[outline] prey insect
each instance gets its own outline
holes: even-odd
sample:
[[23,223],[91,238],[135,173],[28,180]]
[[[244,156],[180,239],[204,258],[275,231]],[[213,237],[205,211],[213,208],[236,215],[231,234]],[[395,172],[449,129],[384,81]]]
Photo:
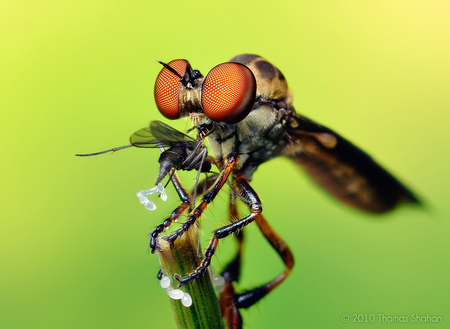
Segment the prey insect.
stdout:
[[[164,128],[164,133],[154,131],[150,124],[150,138],[145,130],[132,135],[131,144],[140,147],[159,147],[160,143],[167,148],[163,153],[173,149],[175,156],[166,152],[165,159],[169,164],[165,167],[161,165],[157,183],[170,171],[181,169],[207,171],[208,164],[214,163],[220,171],[198,184],[199,190],[193,193],[194,197],[202,195],[201,201],[197,205],[174,173],[171,179],[182,202],[150,235],[150,247],[154,253],[159,235],[188,210],[192,209],[180,227],[165,238],[172,244],[200,219],[204,211],[227,182],[232,186],[231,195],[239,197],[247,206],[250,212],[242,218],[238,217],[236,198],[230,197],[229,212],[230,224],[215,230],[204,253],[204,258],[197,268],[185,277],[175,276],[181,286],[191,282],[207,270],[220,240],[236,232],[238,243],[238,251],[235,257],[222,273],[226,283],[220,300],[222,313],[230,328],[240,328],[243,322],[238,309],[250,307],[270,292],[287,278],[294,264],[293,256],[287,245],[263,217],[261,200],[249,183],[259,165],[278,156],[288,157],[305,170],[316,182],[337,199],[351,206],[370,213],[384,213],[403,203],[420,203],[414,194],[368,155],[332,130],[296,113],[292,103],[292,97],[284,76],[276,67],[260,56],[244,53],[216,66],[205,76],[193,69],[187,60],[180,59],[165,63],[157,78],[154,91],[156,104],[162,115],[169,119],[189,117],[197,131],[197,139],[187,139],[181,131],[183,144],[167,143],[174,140],[170,128]],[[243,238],[242,229],[252,222],[256,223],[265,238],[281,258],[285,265],[284,272],[261,286],[242,293],[235,293],[233,285],[239,278]],[[213,156],[209,161],[199,161],[207,156],[202,140],[207,137]],[[157,127],[169,127],[158,122]]]
[[160,121],[152,121],[148,127],[139,130],[130,136],[130,145],[123,146],[110,149],[104,151],[86,154],[76,154],[76,156],[84,157],[89,156],[94,156],[111,152],[115,152],[132,146],[142,148],[159,148],[162,152],[158,161],[160,164],[159,174],[155,184],[156,186],[161,182],[171,169],[189,171],[194,169],[200,172],[209,172],[211,169],[212,158],[207,155],[207,148],[202,142],[205,137],[201,137],[198,141],[188,135],[181,132]]
[[153,189],[139,191],[137,195],[141,203],[149,210],[156,210],[156,205],[145,197],[149,194],[158,193],[165,201],[166,197],[164,189],[160,184],[164,178],[172,169],[177,170],[198,170],[197,179],[200,172],[210,172],[211,168],[212,158],[207,155],[207,149],[203,142],[204,136],[196,140],[188,135],[181,132],[160,121],[152,121],[148,127],[139,130],[130,136],[130,144],[123,146],[110,149],[104,151],[86,154],[75,154],[81,157],[94,156],[111,152],[115,152],[132,146],[142,148],[159,148],[162,152],[159,158],[160,168],[158,176]]
[[189,171],[194,169],[200,172],[209,172],[211,169],[211,157],[207,157],[207,148],[202,142],[204,137],[199,136],[198,141],[189,136],[167,125],[160,121],[151,121],[149,128],[144,128],[134,133],[130,138],[131,145],[142,148],[160,148],[162,152],[159,159],[160,167],[159,174],[155,185],[159,184],[172,168],[176,170],[185,170]]

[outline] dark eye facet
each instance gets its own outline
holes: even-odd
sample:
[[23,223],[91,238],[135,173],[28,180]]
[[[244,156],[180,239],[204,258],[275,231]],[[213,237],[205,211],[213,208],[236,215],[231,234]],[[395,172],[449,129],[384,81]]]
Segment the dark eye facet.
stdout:
[[244,65],[232,62],[226,62],[218,65],[211,70],[206,77],[203,83],[201,101],[204,113],[212,120],[217,122],[232,123],[237,123],[246,117],[251,110],[254,104],[256,93],[256,81],[252,72]]
[[[161,113],[168,119],[177,119],[180,113],[179,96],[182,84],[179,77],[165,67],[164,67],[159,74],[156,81],[154,92],[156,104]],[[188,64],[188,60],[178,59],[170,62],[167,65],[174,69],[180,76],[184,76]]]

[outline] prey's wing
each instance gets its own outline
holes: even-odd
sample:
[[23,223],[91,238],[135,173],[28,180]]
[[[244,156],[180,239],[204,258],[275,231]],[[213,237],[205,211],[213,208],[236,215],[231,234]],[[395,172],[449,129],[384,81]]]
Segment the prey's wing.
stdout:
[[187,135],[179,131],[160,121],[151,121],[149,127],[147,127],[139,130],[133,134],[130,138],[130,143],[134,146],[144,148],[159,148],[160,146],[169,147],[186,145],[190,144],[196,140]]
[[314,180],[337,199],[351,206],[373,213],[381,213],[392,209],[401,202],[420,203],[413,193],[388,172],[378,164],[367,154],[333,131],[293,112],[293,114],[289,121],[287,131],[289,142],[283,151],[282,155],[289,157],[307,171]]

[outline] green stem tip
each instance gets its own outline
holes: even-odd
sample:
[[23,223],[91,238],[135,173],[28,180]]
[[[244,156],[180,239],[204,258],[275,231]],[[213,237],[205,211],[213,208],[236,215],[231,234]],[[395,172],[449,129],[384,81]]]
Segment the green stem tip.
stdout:
[[[183,329],[223,329],[224,325],[221,316],[218,300],[213,286],[211,280],[210,271],[206,271],[193,281],[185,285],[180,288],[183,292],[188,293],[192,299],[192,305],[188,307],[183,306],[181,301],[170,298],[171,305],[178,328]],[[160,237],[157,241],[157,252],[160,262],[163,275],[170,278],[172,287],[176,287],[178,283],[174,278],[174,273],[183,277],[187,275],[191,272],[199,265],[203,258],[202,251],[196,226],[192,224],[191,228],[175,241],[173,248],[170,247],[170,243]]]

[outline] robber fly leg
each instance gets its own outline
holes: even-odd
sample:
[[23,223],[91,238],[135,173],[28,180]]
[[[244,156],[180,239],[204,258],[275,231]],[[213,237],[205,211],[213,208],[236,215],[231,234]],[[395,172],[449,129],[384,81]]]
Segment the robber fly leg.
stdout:
[[227,324],[227,329],[242,329],[243,321],[239,310],[235,302],[236,297],[234,288],[231,280],[225,279],[224,289],[220,296],[220,307],[222,316],[225,320]]
[[[216,175],[212,175],[201,181],[198,184],[196,195],[196,197],[200,196],[201,195],[211,187],[216,180],[218,176]],[[163,274],[162,270],[159,270],[157,277],[158,280],[161,280]],[[182,197],[179,192],[180,198],[182,198]],[[190,194],[193,195],[194,191]],[[156,242],[156,237],[155,240]]]
[[156,248],[156,239],[165,229],[169,228],[173,221],[177,221],[184,212],[188,209],[191,204],[192,200],[192,196],[186,190],[182,185],[176,173],[172,169],[170,173],[172,182],[182,202],[182,204],[175,209],[168,218],[165,219],[162,224],[158,225],[153,232],[149,233],[150,243],[150,248],[152,253],[154,253]]
[[[233,259],[224,269],[221,274],[225,281],[224,288],[220,295],[220,307],[222,316],[225,320],[229,329],[241,329],[243,321],[239,310],[235,303],[236,295],[234,287],[232,283],[238,281],[240,276],[240,269],[243,239],[243,231],[238,231],[236,235],[238,243],[238,248],[236,256]],[[236,198],[235,192],[232,190],[230,195],[229,212],[229,219],[232,224],[238,217]]]
[[285,243],[265,220],[262,215],[258,215],[255,221],[265,237],[281,257],[286,267],[285,271],[275,278],[262,286],[237,295],[236,296],[234,305],[238,308],[248,308],[257,302],[285,280],[291,271],[294,261],[292,254]]
[[[238,244],[238,247],[236,255],[231,262],[227,264],[227,265],[221,274],[224,277],[225,281],[235,282],[239,281],[240,274],[241,254],[242,254],[243,238],[244,238],[243,231],[236,231],[236,236]],[[234,222],[238,219],[238,215],[236,199],[234,190],[230,193],[229,214],[229,219],[230,223]]]
[[[285,271],[275,278],[264,285],[241,294],[237,294],[233,305],[239,308],[247,308],[254,304],[261,299],[281,283],[289,275],[294,264],[293,256],[286,243],[282,239],[268,223],[261,214],[258,214],[255,219],[256,223],[266,239],[280,256],[286,267]],[[246,180],[239,175],[237,175],[235,180],[238,190],[242,192],[245,199],[251,196],[246,195],[246,194],[250,187]]]
[[165,238],[169,243],[173,244],[175,240],[187,231],[197,220],[202,214],[210,202],[212,202],[227,180],[237,161],[237,155],[231,155],[227,161],[225,168],[221,172],[213,184],[204,194],[201,202],[192,210],[187,219],[178,230]]
[[249,203],[251,212],[248,216],[242,219],[214,231],[214,234],[209,243],[204,255],[204,258],[200,264],[195,270],[185,277],[175,276],[175,277],[179,282],[179,287],[193,280],[205,271],[210,264],[212,256],[213,256],[218,245],[219,240],[239,231],[244,227],[249,224],[261,213],[262,209],[260,199],[250,186],[240,175],[239,177],[247,184],[241,184],[242,191]]

